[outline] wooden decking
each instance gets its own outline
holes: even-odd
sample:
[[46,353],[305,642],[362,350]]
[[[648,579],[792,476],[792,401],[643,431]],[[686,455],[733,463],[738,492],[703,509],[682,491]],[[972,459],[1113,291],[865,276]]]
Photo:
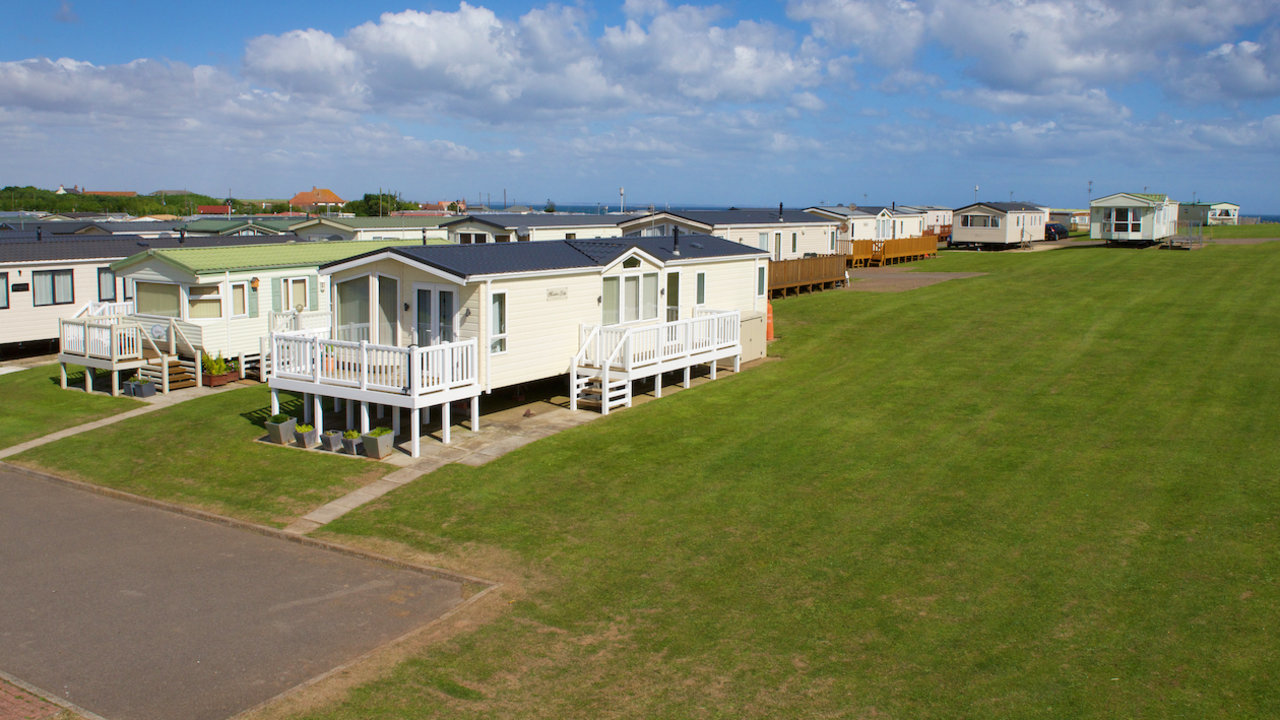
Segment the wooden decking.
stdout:
[[913,261],[936,256],[938,237],[931,235],[921,237],[889,239],[881,241],[873,240],[852,240],[847,267],[874,267]]
[[781,297],[789,295],[835,288],[845,285],[847,263],[845,255],[825,255],[813,257],[769,262],[769,290],[770,297]]

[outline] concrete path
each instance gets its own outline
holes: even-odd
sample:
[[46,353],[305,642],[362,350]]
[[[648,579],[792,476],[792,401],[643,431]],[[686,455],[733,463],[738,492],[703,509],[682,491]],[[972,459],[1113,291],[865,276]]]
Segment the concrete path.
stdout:
[[0,477],[0,669],[45,698],[58,698],[104,718],[223,720],[342,665],[441,616],[464,601],[462,580],[328,549],[310,541],[295,541],[99,494],[42,475],[3,466]]

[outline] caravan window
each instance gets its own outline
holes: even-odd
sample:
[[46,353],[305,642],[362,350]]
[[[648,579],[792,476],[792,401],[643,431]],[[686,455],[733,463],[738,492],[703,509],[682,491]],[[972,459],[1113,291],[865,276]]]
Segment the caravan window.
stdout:
[[370,340],[369,327],[369,277],[363,276],[348,281],[337,283],[335,287],[337,312],[336,339],[355,342]]
[[177,284],[156,283],[139,281],[135,283],[136,309],[138,314],[176,318],[180,317],[180,288]]
[[31,272],[34,301],[34,306],[44,306],[74,303],[74,293],[72,279],[72,270],[37,271]]
[[191,286],[188,291],[188,317],[192,319],[205,319],[218,318],[222,316],[220,286],[218,285],[210,286]]

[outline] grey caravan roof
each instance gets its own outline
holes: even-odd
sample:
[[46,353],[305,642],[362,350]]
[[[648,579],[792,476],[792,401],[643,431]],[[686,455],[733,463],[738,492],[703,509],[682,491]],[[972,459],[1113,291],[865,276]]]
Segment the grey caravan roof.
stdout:
[[[678,257],[674,251],[675,240],[671,236],[618,238],[459,245],[407,246],[386,249],[390,254],[421,263],[463,278],[477,276],[586,268],[604,267],[634,247],[662,262],[721,257],[747,257],[765,254],[758,250],[713,236],[694,234],[680,234]],[[377,252],[324,265],[325,268],[376,254]]]
[[33,234],[0,237],[0,264],[51,262],[100,259],[105,261],[123,258],[154,248],[209,247],[287,242],[297,240],[296,236],[290,235],[264,237],[246,236],[189,236],[184,240],[178,237],[152,238],[124,235],[96,236],[48,236],[38,241]]

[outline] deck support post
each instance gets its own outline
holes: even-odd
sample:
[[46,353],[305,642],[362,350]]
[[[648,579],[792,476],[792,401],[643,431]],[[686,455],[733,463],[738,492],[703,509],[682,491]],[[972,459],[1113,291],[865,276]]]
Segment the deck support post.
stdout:
[[420,409],[415,407],[411,411],[411,426],[410,433],[411,457],[418,458],[420,454],[420,424],[421,414]]
[[270,394],[271,401],[270,405],[271,415],[273,416],[279,413],[279,401],[278,390],[272,387]]
[[60,370],[60,387],[65,390],[67,387],[67,370],[65,362],[59,362]]
[[392,407],[392,424],[393,436],[398,437],[401,430],[401,412],[399,407]]
[[442,405],[442,439],[444,444],[450,444],[451,407],[451,403],[447,402]]
[[709,363],[709,371],[711,380],[715,380],[717,377],[717,361],[713,360]]
[[332,399],[332,412],[336,413],[340,412],[341,408],[341,399],[335,395]]
[[318,435],[323,435],[324,431],[323,424],[323,397],[318,394],[312,394],[312,401],[314,420],[313,424],[316,430]]
[[691,386],[691,366],[686,366],[683,370],[683,387],[688,390]]
[[654,385],[654,397],[659,400],[662,396],[662,373],[658,373],[653,379]]
[[84,366],[84,385],[86,394],[91,393],[92,389],[92,370],[89,366]]
[[113,369],[110,371],[111,379],[111,393],[112,397],[119,397],[119,371]]
[[360,432],[363,434],[367,434],[370,429],[368,401],[360,401]]
[[316,396],[314,394],[304,393],[302,398],[303,404],[303,422],[306,424],[310,424],[314,425],[313,414],[313,401]]
[[478,432],[479,428],[479,395],[471,397],[471,405],[470,409],[471,413],[471,428],[472,432]]
[[740,372],[740,355],[733,355],[733,371],[735,374]]
[[354,422],[354,409],[353,400],[347,398],[346,403],[346,429],[352,429]]

